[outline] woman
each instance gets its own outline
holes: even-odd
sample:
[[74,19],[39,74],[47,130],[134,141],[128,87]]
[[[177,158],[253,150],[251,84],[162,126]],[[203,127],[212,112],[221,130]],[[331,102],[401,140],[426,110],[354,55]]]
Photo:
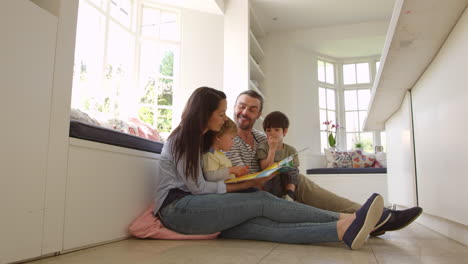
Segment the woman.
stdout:
[[344,241],[352,250],[361,247],[367,237],[379,220],[383,207],[383,199],[379,194],[373,194],[360,210],[351,215],[332,212],[284,200],[262,191],[246,193],[236,193],[234,192],[252,188],[262,189],[263,185],[270,177],[261,178],[240,183],[226,184],[222,181],[218,182],[206,182],[202,173],[201,154],[207,150],[212,141],[213,133],[219,131],[226,117],[227,100],[223,92],[207,87],[200,87],[193,92],[184,109],[179,126],[172,132],[163,148],[160,159],[159,173],[157,173],[155,198],[155,211],[160,217],[165,226],[177,232],[185,234],[207,234],[221,231],[223,237],[240,239],[261,240],[284,243],[311,243]]

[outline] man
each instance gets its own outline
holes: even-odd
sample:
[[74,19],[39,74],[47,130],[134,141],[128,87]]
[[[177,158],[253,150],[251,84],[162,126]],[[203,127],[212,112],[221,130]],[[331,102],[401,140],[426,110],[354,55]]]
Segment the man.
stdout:
[[[243,91],[237,98],[234,108],[234,120],[238,128],[238,134],[230,151],[225,154],[230,159],[234,166],[249,166],[250,172],[253,173],[261,170],[259,162],[256,156],[256,152],[259,145],[266,140],[266,135],[253,129],[255,123],[261,115],[263,107],[263,99],[261,95],[254,91]],[[326,210],[344,213],[353,213],[359,209],[361,205],[342,197],[322,188],[300,173],[295,197],[296,201],[305,204]],[[381,225],[370,234],[376,236],[382,235],[387,231],[398,230],[408,225],[416,219],[422,212],[422,208],[418,207],[415,207],[399,211],[386,209],[385,219],[380,220]]]

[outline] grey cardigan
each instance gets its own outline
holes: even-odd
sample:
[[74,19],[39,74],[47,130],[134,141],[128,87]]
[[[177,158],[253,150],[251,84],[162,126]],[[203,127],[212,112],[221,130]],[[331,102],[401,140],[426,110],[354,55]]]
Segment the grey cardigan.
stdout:
[[200,194],[217,193],[226,193],[226,185],[223,181],[215,182],[207,182],[203,176],[201,154],[200,152],[200,166],[198,170],[198,177],[196,181],[186,178],[184,173],[185,163],[186,163],[183,157],[181,158],[176,166],[172,151],[171,150],[171,140],[168,140],[164,145],[161,154],[157,171],[155,175],[155,189],[154,198],[155,206],[154,213],[158,212],[169,191],[173,189],[177,188],[183,191],[189,192],[194,195]]

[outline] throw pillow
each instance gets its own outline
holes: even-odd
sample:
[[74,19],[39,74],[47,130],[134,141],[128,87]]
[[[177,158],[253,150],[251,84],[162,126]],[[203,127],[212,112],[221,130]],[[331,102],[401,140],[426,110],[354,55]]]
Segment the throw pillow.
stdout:
[[385,152],[379,152],[375,154],[376,161],[378,161],[381,166],[385,168],[387,167],[387,163],[386,154]]
[[344,152],[327,149],[324,149],[325,155],[327,159],[327,167],[330,168],[351,168],[352,166],[352,151],[344,151]]
[[374,165],[375,159],[375,154],[371,153],[364,153],[360,150],[357,150],[352,153],[352,167],[355,168],[360,168],[371,167]]

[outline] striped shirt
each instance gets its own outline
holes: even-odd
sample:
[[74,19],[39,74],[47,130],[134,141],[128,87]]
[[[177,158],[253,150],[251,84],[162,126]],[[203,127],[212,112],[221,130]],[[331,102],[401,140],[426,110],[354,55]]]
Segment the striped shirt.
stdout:
[[265,134],[256,130],[251,130],[254,138],[254,146],[253,148],[247,143],[239,136],[235,136],[232,148],[224,154],[231,160],[233,166],[243,166],[248,165],[251,173],[253,173],[261,171],[259,160],[256,155],[257,149],[261,143],[267,140],[267,138]]

